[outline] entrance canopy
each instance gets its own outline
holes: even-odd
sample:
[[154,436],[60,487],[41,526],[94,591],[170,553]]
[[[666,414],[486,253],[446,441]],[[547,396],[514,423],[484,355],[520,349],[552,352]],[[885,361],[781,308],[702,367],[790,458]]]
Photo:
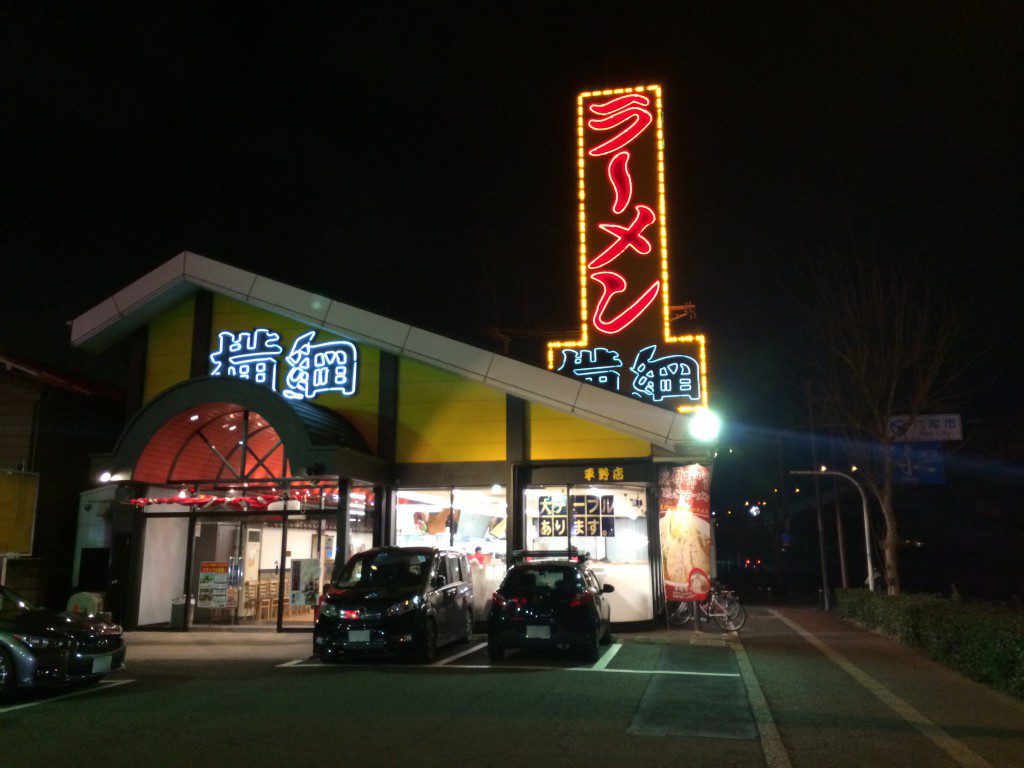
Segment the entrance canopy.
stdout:
[[244,380],[222,377],[203,377],[178,384],[152,400],[132,419],[119,440],[113,455],[96,460],[97,471],[110,472],[112,479],[157,485],[203,483],[224,484],[257,482],[300,475],[338,475],[375,480],[374,462],[364,439],[346,419],[333,412],[308,403],[287,401],[266,388]]
[[164,424],[150,440],[134,468],[132,480],[153,484],[223,481],[243,481],[289,477],[291,473],[280,436],[264,417],[237,404],[225,403],[206,403],[179,413]]

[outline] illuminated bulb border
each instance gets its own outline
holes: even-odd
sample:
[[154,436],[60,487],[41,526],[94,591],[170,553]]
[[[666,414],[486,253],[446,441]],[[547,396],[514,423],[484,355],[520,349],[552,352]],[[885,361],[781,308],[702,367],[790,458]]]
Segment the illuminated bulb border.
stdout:
[[705,335],[699,334],[671,335],[669,290],[667,216],[664,152],[664,140],[661,85],[643,85],[633,87],[583,92],[577,96],[577,126],[579,226],[579,253],[581,320],[581,339],[574,341],[552,341],[547,344],[547,368],[552,371],[555,366],[555,350],[566,348],[579,348],[588,346],[588,330],[586,213],[584,107],[584,100],[591,97],[599,97],[646,91],[654,92],[655,98],[658,181],[658,207],[660,218],[660,238],[662,295],[663,336],[666,343],[697,343],[699,347],[699,359],[701,370],[701,403],[678,406],[677,411],[681,413],[693,412],[708,407],[708,377]]

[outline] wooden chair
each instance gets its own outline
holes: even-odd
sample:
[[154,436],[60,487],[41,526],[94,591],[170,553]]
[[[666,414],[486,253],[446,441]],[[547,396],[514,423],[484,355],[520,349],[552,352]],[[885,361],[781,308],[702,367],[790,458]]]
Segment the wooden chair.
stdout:
[[275,586],[272,581],[261,578],[259,584],[259,604],[256,618],[258,620],[265,619],[269,620],[276,617],[276,591],[271,588]]

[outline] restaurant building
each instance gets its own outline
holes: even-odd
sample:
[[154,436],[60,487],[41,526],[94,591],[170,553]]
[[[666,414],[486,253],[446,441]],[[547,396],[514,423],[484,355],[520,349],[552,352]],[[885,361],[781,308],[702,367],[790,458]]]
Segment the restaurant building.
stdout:
[[[611,193],[597,185],[580,212],[581,239],[614,238],[596,258],[580,247],[580,338],[548,344],[548,369],[536,367],[188,252],[180,254],[72,321],[72,344],[96,352],[127,338],[136,347],[138,408],[109,454],[93,457],[98,487],[81,494],[77,560],[109,554],[108,606],[128,627],[312,627],[318,597],[336,562],[371,546],[450,546],[470,553],[477,617],[481,619],[515,549],[579,549],[589,553],[600,579],[616,587],[610,597],[613,622],[650,621],[678,583],[697,594],[707,590],[709,444],[692,437],[709,417],[704,336],[671,336],[669,318],[660,88],[644,87],[580,95],[577,108],[612,118],[591,129],[579,122],[580,191],[592,180],[611,179]],[[604,137],[627,111],[644,130]],[[610,301],[630,283],[650,286],[632,303]],[[598,138],[613,158],[583,153]],[[603,206],[628,224],[601,223]]]
[[[310,628],[318,592],[337,557],[382,544],[452,546],[472,553],[480,546],[485,562],[472,573],[479,612],[502,576],[512,549],[575,547],[590,552],[599,575],[617,588],[610,596],[615,621],[651,620],[663,594],[658,519],[658,466],[707,462],[709,448],[690,437],[691,415],[665,409],[398,322],[190,253],[180,254],[73,321],[72,344],[97,351],[131,335],[142,352],[142,403],[109,454],[92,457],[97,488],[81,495],[76,563],[96,549],[110,549],[109,607],[130,627],[245,625]],[[188,610],[172,608],[186,594]]]

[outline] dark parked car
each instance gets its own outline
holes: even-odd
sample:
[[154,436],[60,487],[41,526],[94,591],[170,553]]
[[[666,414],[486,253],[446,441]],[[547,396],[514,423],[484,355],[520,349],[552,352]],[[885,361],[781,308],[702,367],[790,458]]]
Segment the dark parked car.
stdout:
[[121,627],[86,615],[71,615],[38,608],[9,589],[0,586],[0,698],[8,695],[16,688],[97,680],[123,666],[126,652]]
[[569,550],[555,554],[551,552],[518,552],[510,569],[493,595],[487,625],[489,655],[492,660],[503,659],[506,649],[539,647],[572,648],[581,651],[587,660],[596,661],[599,655],[599,646],[611,642],[609,605],[604,595],[615,590],[610,584],[601,585],[586,562],[586,555]]
[[473,593],[469,578],[469,564],[464,553],[439,549],[386,547],[368,550],[352,557],[331,584],[320,611],[314,631],[314,654],[326,661],[347,653],[386,652],[413,652],[423,661],[432,660],[439,645],[455,641],[468,642],[473,632]]

